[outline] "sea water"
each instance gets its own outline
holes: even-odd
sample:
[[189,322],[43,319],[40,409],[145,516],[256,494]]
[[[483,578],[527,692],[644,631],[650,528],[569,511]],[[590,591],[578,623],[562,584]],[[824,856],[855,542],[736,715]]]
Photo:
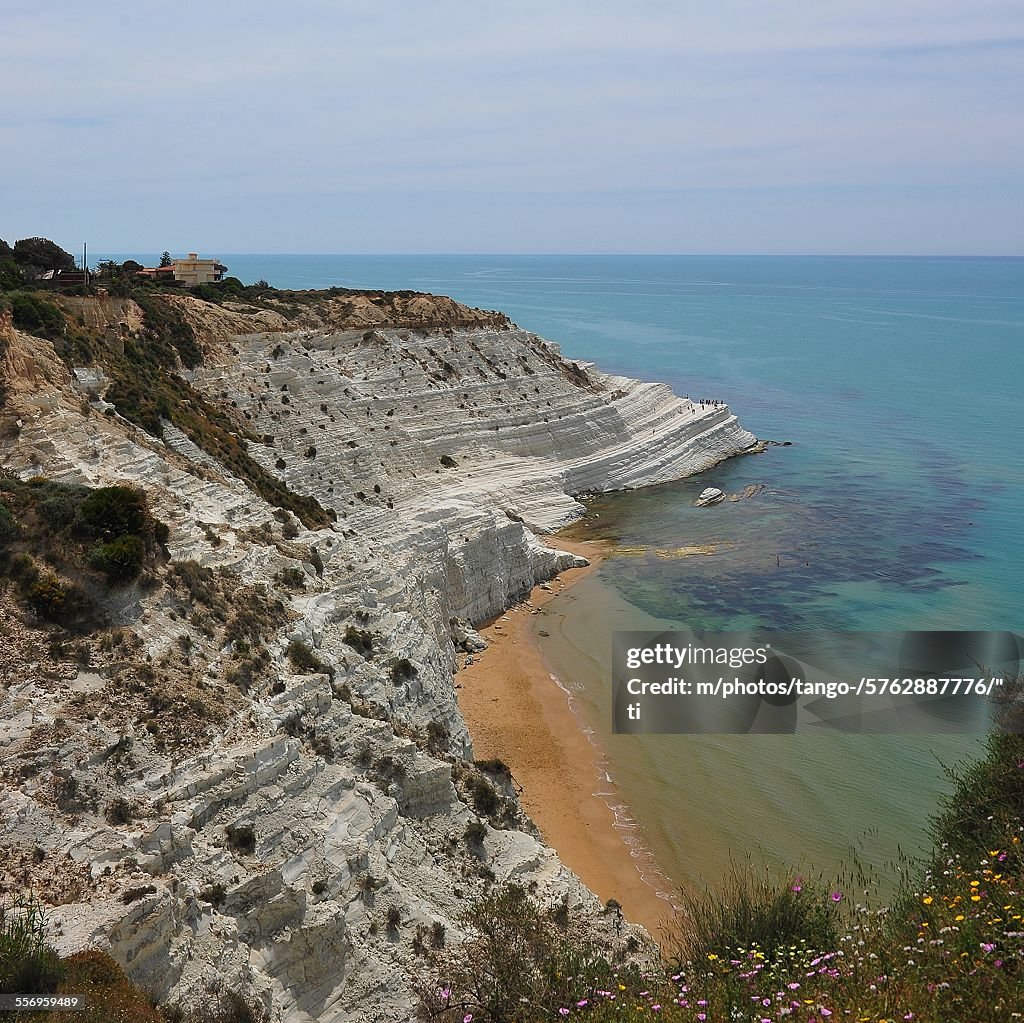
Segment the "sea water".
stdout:
[[[234,276],[297,289],[335,285],[434,291],[475,306],[504,310],[520,325],[559,343],[569,357],[594,361],[604,370],[670,383],[677,393],[726,401],[753,434],[792,444],[728,462],[692,480],[591,500],[587,531],[643,553],[611,558],[597,572],[551,605],[542,623],[544,652],[607,756],[605,790],[645,868],[667,888],[719,877],[730,859],[748,857],[834,873],[855,854],[878,866],[925,847],[927,818],[948,786],[942,768],[978,751],[978,740],[945,736],[611,736],[608,654],[592,640],[613,630],[684,622],[712,629],[966,629],[1023,631],[1024,418],[1020,411],[1024,358],[1024,260],[949,258],[535,256],[222,256]],[[749,499],[696,509],[692,501],[706,484],[737,494],[750,483],[760,489]],[[706,544],[709,555],[665,559],[654,552]]]

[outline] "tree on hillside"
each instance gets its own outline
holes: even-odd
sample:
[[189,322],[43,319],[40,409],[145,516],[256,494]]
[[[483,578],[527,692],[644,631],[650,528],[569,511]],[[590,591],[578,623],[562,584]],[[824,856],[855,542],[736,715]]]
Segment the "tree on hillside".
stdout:
[[133,259],[129,259],[120,264],[113,260],[105,260],[98,263],[96,267],[95,273],[98,278],[107,282],[133,276],[144,267]]
[[40,237],[32,237],[16,241],[13,248],[13,258],[20,265],[30,271],[41,273],[50,270],[74,270],[76,264],[73,256],[48,239]]
[[169,251],[165,250],[160,257],[159,267],[163,268],[168,267],[173,265],[174,261]]
[[0,238],[0,291],[16,289],[24,283],[24,276],[19,266],[15,263],[13,250],[6,241]]
[[99,262],[96,266],[94,273],[97,278],[101,280],[108,281],[119,277],[121,273],[121,265],[114,260],[105,260]]

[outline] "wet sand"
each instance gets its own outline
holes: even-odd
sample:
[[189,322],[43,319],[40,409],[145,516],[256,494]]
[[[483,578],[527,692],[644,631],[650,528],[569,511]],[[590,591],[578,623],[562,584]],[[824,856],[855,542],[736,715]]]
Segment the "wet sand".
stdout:
[[528,600],[478,629],[490,646],[456,675],[458,702],[472,737],[477,759],[502,758],[523,790],[519,799],[549,845],[556,849],[562,861],[603,900],[617,899],[627,920],[644,925],[656,939],[671,907],[643,877],[608,804],[594,793],[607,786],[598,767],[602,754],[584,730],[584,724],[572,710],[566,692],[554,681],[533,633],[533,612],[595,569],[602,559],[604,548],[597,542],[569,541],[556,536],[548,545],[584,556],[591,562],[589,567],[569,570],[548,584],[550,589],[534,588]]

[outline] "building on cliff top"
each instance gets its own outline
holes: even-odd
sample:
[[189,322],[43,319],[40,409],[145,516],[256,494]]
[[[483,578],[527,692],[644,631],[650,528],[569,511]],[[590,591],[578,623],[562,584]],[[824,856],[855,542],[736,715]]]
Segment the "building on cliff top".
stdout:
[[219,281],[222,279],[228,268],[217,259],[200,259],[197,253],[189,253],[187,259],[177,259],[170,265],[165,267],[145,268],[138,271],[139,275],[147,276],[166,281],[172,280],[188,287]]

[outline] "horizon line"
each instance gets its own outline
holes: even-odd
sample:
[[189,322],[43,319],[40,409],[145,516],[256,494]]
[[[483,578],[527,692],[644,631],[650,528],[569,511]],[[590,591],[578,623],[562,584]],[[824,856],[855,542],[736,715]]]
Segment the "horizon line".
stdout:
[[[346,258],[385,257],[439,257],[464,258],[488,256],[503,257],[563,257],[586,258],[627,257],[662,258],[777,258],[872,259],[947,259],[1024,260],[1024,252],[1017,254],[954,253],[880,253],[806,252],[784,253],[762,252],[533,252],[526,251],[506,252],[467,251],[463,252],[397,251],[391,252],[275,251],[235,251],[219,250],[222,256],[330,256]],[[103,250],[94,253],[98,256],[132,251],[127,247],[120,250]],[[135,248],[134,252],[149,254],[149,250]]]

